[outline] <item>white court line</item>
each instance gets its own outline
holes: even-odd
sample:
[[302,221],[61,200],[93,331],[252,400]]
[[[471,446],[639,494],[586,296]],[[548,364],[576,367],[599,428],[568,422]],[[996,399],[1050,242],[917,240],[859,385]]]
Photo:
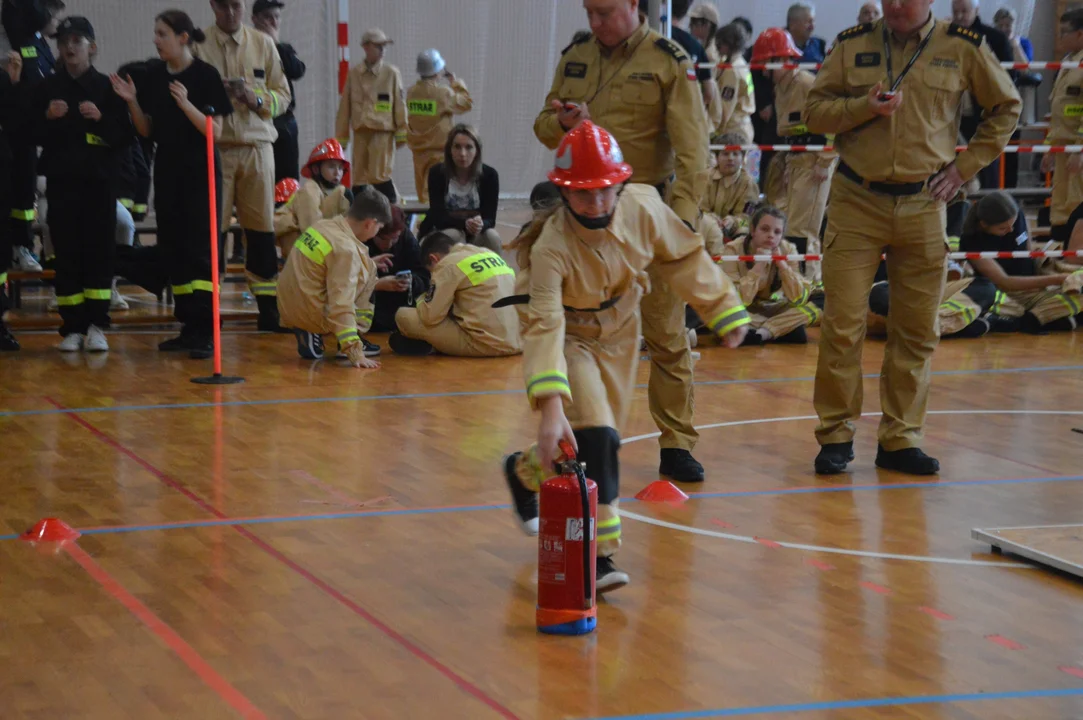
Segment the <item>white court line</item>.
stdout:
[[[900,560],[940,564],[993,567],[1005,567],[1029,570],[1031,566],[1013,563],[892,554],[773,541],[784,548],[878,559]],[[698,535],[748,543],[757,543],[756,538],[725,533],[662,521],[630,512],[622,508],[621,516],[649,524]],[[940,411],[928,411],[929,415],[1083,415],[1083,411],[1033,410],[944,410]],[[697,430],[792,421],[817,420],[819,416],[807,415],[722,422],[696,426]],[[622,445],[659,437],[660,431],[623,439]],[[879,416],[881,412],[862,413],[862,417]]]
[[[1014,563],[893,554],[800,544],[772,540],[772,542],[782,547],[791,549],[879,559],[912,561],[925,563],[1027,569],[1031,566]],[[621,508],[620,512],[621,518],[629,518],[645,523],[692,534],[746,543],[759,544],[755,537],[737,535],[672,523],[640,515]]]

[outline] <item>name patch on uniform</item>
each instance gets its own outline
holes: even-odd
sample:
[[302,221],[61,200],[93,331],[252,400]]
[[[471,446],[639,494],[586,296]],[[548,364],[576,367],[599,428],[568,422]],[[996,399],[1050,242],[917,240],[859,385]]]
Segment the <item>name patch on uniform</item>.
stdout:
[[587,66],[585,63],[574,62],[570,62],[565,65],[564,72],[564,77],[575,78],[586,78]]
[[735,89],[731,87],[726,87],[722,89],[721,97],[725,101],[732,100],[735,96]]
[[960,67],[959,62],[952,58],[933,58],[930,64],[933,67],[952,69],[959,69]]
[[646,81],[653,81],[655,76],[651,73],[646,73],[640,72],[638,73],[631,73],[628,77],[629,80]]
[[796,111],[790,113],[788,117],[788,122],[800,122],[801,118],[801,111]]
[[1066,89],[1066,95],[1071,96],[1079,96],[1081,93],[1081,86],[1071,86]]
[[513,271],[500,256],[492,252],[487,251],[469,257],[457,263],[457,267],[463,272],[474,286],[479,285],[496,276],[503,275],[515,275]]
[[881,53],[877,52],[868,52],[866,53],[859,53],[856,55],[855,62],[856,67],[860,68],[865,67],[877,67],[881,65]]
[[1067,105],[1064,110],[1064,117],[1083,117],[1083,105]]
[[438,108],[435,100],[412,100],[408,102],[408,110],[410,115],[429,116],[436,116]]
[[264,69],[260,68],[261,69],[254,69],[254,78],[261,79],[265,78],[266,74]]

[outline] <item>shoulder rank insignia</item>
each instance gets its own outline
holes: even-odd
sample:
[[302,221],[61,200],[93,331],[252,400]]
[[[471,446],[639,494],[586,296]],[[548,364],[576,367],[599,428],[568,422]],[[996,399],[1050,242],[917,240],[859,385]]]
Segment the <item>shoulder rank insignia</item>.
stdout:
[[592,32],[581,30],[574,35],[571,43],[562,50],[561,54],[563,55],[576,46],[587,42],[593,38]]
[[980,47],[983,40],[983,35],[976,31],[951,22],[947,33],[949,36],[958,37],[968,41],[974,45]]
[[851,27],[841,32],[837,37],[837,41],[842,41],[854,38],[871,32],[874,28],[874,24],[870,23],[865,23]]
[[688,57],[681,46],[669,39],[662,37],[655,41],[655,45],[661,50],[667,54],[672,56],[677,62],[682,62],[688,60]]

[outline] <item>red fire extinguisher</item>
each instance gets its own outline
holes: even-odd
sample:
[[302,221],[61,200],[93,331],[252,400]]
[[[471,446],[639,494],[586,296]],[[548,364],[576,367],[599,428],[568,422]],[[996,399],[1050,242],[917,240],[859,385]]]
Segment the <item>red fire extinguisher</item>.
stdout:
[[595,579],[596,527],[598,492],[596,484],[587,478],[582,464],[576,461],[574,451],[569,444],[562,442],[560,446],[564,456],[557,464],[558,475],[544,482],[540,489],[538,552],[538,599],[536,613],[536,624],[539,631],[547,634],[578,635],[590,633],[596,628],[597,618]]

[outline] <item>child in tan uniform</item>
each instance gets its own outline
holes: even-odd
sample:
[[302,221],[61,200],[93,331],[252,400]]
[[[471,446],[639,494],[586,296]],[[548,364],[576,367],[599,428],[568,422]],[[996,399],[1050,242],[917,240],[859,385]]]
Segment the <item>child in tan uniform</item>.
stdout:
[[300,233],[321,219],[330,219],[344,214],[349,211],[354,196],[349,189],[351,167],[340,144],[335,138],[328,138],[315,147],[301,173],[304,178],[295,194],[290,197],[282,207],[276,209],[275,224],[276,239],[281,249],[283,258],[287,258],[290,250]]
[[[417,62],[417,73],[422,78],[407,91],[408,126],[407,143],[413,154],[415,174],[415,184],[419,202],[425,204],[429,203],[428,188],[428,175],[431,168],[444,161],[444,150],[454,115],[469,112],[473,106],[473,101],[464,83],[447,69],[445,61],[436,49],[428,49],[419,54]],[[440,83],[441,76],[446,80],[448,84]]]
[[298,340],[298,351],[302,358],[317,360],[323,357],[323,333],[334,333],[341,351],[354,367],[375,368],[380,364],[365,357],[361,335],[370,328],[372,319],[371,295],[377,280],[377,269],[364,244],[378,233],[382,226],[390,222],[390,204],[384,196],[372,188],[363,188],[346,215],[318,221],[301,234],[280,275],[278,295],[278,308],[284,326],[293,330]]
[[560,455],[559,442],[570,443],[598,486],[596,591],[615,590],[628,582],[628,576],[613,565],[612,556],[620,546],[618,451],[639,365],[640,304],[648,266],[654,270],[700,314],[728,347],[742,342],[749,319],[731,282],[705,252],[703,239],[689,229],[651,186],[625,183],[633,173],[612,136],[586,119],[563,137],[549,178],[561,189],[562,203],[538,219],[513,242],[521,270],[517,284],[522,324],[524,374],[530,406],[541,414],[536,447],[506,457],[504,470],[521,527],[529,534],[538,534],[537,491]]
[[402,307],[394,316],[399,331],[390,335],[389,344],[397,354],[426,355],[434,350],[447,355],[467,357],[496,357],[520,354],[519,319],[513,309],[494,309],[493,303],[514,293],[515,273],[499,255],[489,250],[465,243],[459,243],[447,234],[437,231],[425,237],[421,244],[421,253],[432,276],[428,291],[416,308]]
[[[809,301],[813,285],[801,274],[796,262],[784,261],[765,261],[753,262],[726,260],[721,263],[726,273],[739,289],[742,301],[751,313],[751,330],[745,338],[744,345],[762,345],[767,342],[803,344],[808,342],[806,328],[819,322],[822,312]],[[786,215],[772,206],[764,206],[753,215],[751,235],[728,242],[722,255],[731,257],[755,255],[789,255],[797,253],[795,246],[784,238]]]
[[[707,176],[706,189],[700,203],[700,209],[715,216],[729,239],[735,238],[738,227],[747,227],[749,219],[760,201],[760,188],[745,168],[745,152],[738,149],[723,149],[718,152],[716,168],[705,171]],[[729,146],[743,146],[746,142],[739,134],[724,134],[718,140],[718,144]]]

